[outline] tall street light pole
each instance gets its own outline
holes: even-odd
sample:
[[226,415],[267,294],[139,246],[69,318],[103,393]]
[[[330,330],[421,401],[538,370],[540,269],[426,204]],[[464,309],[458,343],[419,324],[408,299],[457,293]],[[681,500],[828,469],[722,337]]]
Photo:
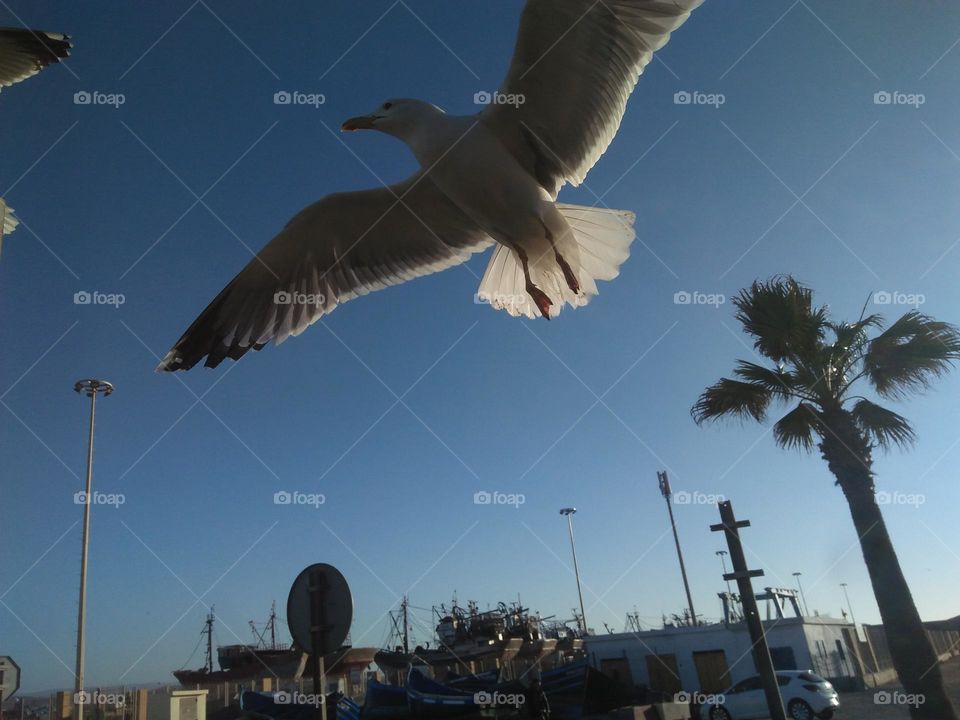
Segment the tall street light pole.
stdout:
[[97,395],[101,393],[106,397],[113,392],[113,385],[106,381],[94,379],[76,381],[74,388],[77,393],[86,394],[90,399],[90,411],[87,462],[83,514],[81,563],[77,639],[75,682],[75,692],[76,720],[82,720],[84,707],[84,663],[85,641],[86,588],[91,504],[95,410]]
[[690,621],[692,626],[697,626],[697,621],[681,549],[677,530],[672,509],[671,497],[672,493],[666,471],[658,471],[657,473],[660,489],[667,505],[681,571],[683,581],[690,614]]
[[566,516],[567,520],[575,573],[581,613],[580,618],[581,631],[585,636],[587,633],[587,624],[579,574],[572,524],[572,515],[578,511],[573,507],[568,507],[560,510],[560,514]]
[[804,614],[809,617],[809,610],[805,596],[800,579],[802,572],[793,572],[792,574],[796,579],[797,584],[802,602]]

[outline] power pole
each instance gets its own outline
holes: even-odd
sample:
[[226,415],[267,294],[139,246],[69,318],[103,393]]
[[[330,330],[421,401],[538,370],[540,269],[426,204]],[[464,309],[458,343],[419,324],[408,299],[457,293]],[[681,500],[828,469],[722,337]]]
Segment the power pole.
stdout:
[[737,581],[741,601],[741,605],[751,638],[754,661],[763,685],[771,720],[787,720],[777,680],[752,586],[751,578],[763,576],[763,570],[748,570],[738,528],[750,526],[750,520],[737,521],[730,501],[724,501],[718,504],[722,523],[711,526],[711,531],[721,531],[725,533],[734,572],[725,575],[724,579]]
[[665,500],[667,505],[681,572],[687,599],[691,622],[693,626],[697,625],[696,615],[694,608],[677,530],[672,509],[672,504],[671,499],[672,493],[666,471],[658,471],[657,475],[661,492]]

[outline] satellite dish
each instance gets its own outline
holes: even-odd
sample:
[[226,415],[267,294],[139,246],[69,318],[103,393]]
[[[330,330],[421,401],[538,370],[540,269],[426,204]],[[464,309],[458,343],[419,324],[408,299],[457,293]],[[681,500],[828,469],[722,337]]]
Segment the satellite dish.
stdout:
[[299,646],[315,656],[322,656],[333,652],[343,645],[352,623],[353,605],[348,583],[340,571],[327,563],[316,563],[302,570],[292,585],[288,596],[286,617],[291,636]]

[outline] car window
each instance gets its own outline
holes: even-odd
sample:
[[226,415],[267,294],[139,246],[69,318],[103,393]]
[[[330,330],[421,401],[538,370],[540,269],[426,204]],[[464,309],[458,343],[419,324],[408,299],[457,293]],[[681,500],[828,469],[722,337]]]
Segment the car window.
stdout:
[[826,682],[824,678],[815,674],[809,672],[805,672],[800,674],[801,679],[809,682],[822,683]]
[[781,675],[777,675],[777,681],[778,685],[782,687],[788,685],[791,680],[791,676]]
[[756,690],[761,688],[762,684],[759,676],[754,676],[743,680],[733,686],[729,692],[736,693]]

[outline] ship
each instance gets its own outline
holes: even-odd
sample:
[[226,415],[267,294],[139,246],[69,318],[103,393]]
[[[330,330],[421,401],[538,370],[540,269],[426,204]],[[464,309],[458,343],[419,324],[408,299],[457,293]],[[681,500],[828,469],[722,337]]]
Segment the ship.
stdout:
[[566,623],[532,613],[519,602],[508,604],[500,602],[494,609],[481,611],[476,602],[470,600],[465,608],[460,606],[455,597],[449,609],[444,604],[434,608],[436,647],[430,647],[429,643],[411,648],[409,638],[409,601],[404,596],[397,613],[389,613],[393,625],[387,647],[375,653],[375,662],[391,685],[404,685],[410,667],[418,667],[437,680],[467,675],[472,676],[495,671],[502,680],[525,676],[534,668],[537,673],[581,659],[584,654],[582,634],[579,621],[575,630]]
[[305,662],[305,653],[293,646],[276,642],[276,617],[275,603],[271,605],[270,617],[261,631],[253,621],[249,621],[256,642],[249,644],[231,644],[217,647],[217,659],[220,669],[215,671],[213,664],[213,631],[215,620],[214,607],[209,609],[201,634],[206,646],[204,666],[195,670],[179,669],[172,673],[185,688],[225,681],[241,681],[266,677],[295,677]]

